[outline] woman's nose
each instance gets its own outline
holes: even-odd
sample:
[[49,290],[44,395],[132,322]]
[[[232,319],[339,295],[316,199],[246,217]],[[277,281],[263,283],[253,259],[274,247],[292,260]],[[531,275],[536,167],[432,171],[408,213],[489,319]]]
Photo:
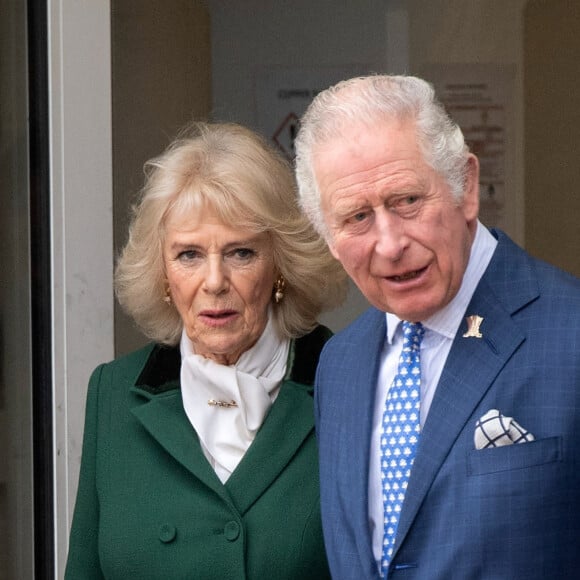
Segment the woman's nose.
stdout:
[[209,293],[218,294],[223,293],[229,286],[229,280],[226,266],[221,256],[211,254],[213,255],[208,256],[204,276],[204,282],[203,286],[205,291]]

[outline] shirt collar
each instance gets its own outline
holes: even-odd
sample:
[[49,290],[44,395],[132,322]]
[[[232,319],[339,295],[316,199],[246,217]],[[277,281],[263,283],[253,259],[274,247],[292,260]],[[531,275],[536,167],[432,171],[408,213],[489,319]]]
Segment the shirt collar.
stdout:
[[[470,301],[481,278],[490,262],[498,242],[484,225],[478,220],[474,241],[471,248],[469,261],[459,290],[453,299],[444,307],[422,322],[425,327],[449,339],[454,338]],[[386,312],[387,324],[387,342],[391,345],[401,319],[392,313]]]

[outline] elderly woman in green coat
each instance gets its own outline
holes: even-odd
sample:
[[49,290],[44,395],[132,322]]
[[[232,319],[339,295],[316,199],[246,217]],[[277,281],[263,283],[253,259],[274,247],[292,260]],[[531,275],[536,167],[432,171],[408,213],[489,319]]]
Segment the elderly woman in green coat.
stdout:
[[197,124],[148,165],[147,180],[131,225],[129,239],[116,269],[117,298],[152,342],[149,346],[95,369],[89,384],[80,478],[65,579],[157,580],[188,579],[321,579],[329,577],[322,537],[319,507],[317,449],[313,426],[313,382],[319,353],[330,333],[315,321],[322,309],[336,306],[344,296],[345,279],[341,269],[298,209],[292,172],[287,163],[253,132],[234,124]]

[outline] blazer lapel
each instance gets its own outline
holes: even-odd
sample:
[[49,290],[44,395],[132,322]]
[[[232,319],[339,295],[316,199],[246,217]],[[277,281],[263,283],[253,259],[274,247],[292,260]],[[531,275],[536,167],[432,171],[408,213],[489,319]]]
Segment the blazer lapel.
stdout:
[[511,318],[511,314],[538,296],[538,290],[525,264],[514,255],[510,255],[511,270],[505,268],[506,254],[512,254],[517,247],[499,243],[496,255],[478,286],[465,315],[478,315],[484,318],[481,328],[482,338],[464,338],[463,334],[467,328],[465,324],[458,331],[441,376],[422,434],[397,532],[397,547],[401,545],[429,489],[458,436],[471,419],[476,408],[500,371],[521,343],[525,340],[525,336]]
[[347,508],[351,515],[353,528],[357,530],[356,541],[360,559],[362,563],[375,562],[372,550],[372,540],[368,522],[368,492],[370,445],[372,434],[373,416],[381,349],[383,348],[386,334],[386,319],[385,314],[371,307],[367,313],[369,319],[364,325],[365,330],[357,342],[352,344],[352,360],[357,361],[356,367],[349,368],[349,374],[344,377],[345,393],[346,400],[344,408],[349,410],[341,419],[344,423],[343,439],[336,444],[340,447],[339,456],[343,466],[339,473],[343,474],[345,479],[341,488],[344,492],[344,502],[348,504]]

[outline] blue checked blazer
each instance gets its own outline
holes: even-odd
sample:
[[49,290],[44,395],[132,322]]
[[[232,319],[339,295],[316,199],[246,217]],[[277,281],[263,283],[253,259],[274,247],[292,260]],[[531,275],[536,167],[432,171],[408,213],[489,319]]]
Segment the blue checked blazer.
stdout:
[[[465,313],[482,315],[481,338],[462,338],[467,326],[461,326],[451,348],[425,424],[400,519],[389,578],[421,580],[534,580],[578,578],[580,573],[580,280],[529,256],[500,231],[492,231],[500,243]],[[324,538],[334,580],[360,580],[380,578],[372,553],[368,516],[369,447],[380,352],[384,342],[387,322],[383,313],[372,308],[326,344],[318,369],[315,401],[317,434],[319,442]],[[475,421],[493,407],[512,417],[536,436],[534,442],[485,450],[474,450]]]

